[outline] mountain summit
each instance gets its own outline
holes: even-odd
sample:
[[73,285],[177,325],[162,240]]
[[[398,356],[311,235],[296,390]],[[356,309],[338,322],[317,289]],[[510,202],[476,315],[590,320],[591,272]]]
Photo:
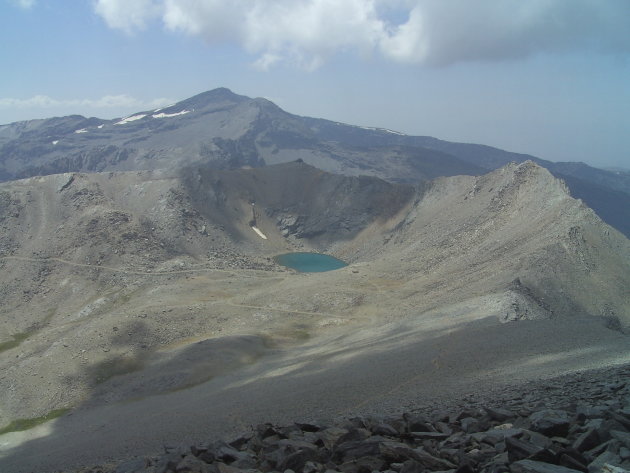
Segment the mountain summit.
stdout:
[[394,182],[416,182],[441,176],[480,175],[513,161],[520,162],[530,159],[547,168],[556,176],[565,180],[574,196],[582,199],[609,223],[630,236],[630,176],[592,168],[580,163],[554,163],[529,156],[480,145],[447,142],[429,137],[409,136],[389,130],[355,126],[293,115],[284,111],[268,100],[238,95],[226,88],[218,88],[195,96],[164,108],[139,112],[114,120],[105,120],[75,116],[21,122],[0,126],[0,180],[67,172],[88,172],[163,169],[173,171],[194,163],[209,163],[218,168],[256,167],[301,159],[322,170],[349,175],[370,175]]

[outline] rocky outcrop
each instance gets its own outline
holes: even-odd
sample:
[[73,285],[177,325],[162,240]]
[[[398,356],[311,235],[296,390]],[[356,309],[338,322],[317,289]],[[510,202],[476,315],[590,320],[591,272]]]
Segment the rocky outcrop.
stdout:
[[242,472],[367,473],[371,472],[408,473],[435,471],[458,473],[596,473],[603,472],[626,473],[630,467],[630,373],[627,366],[594,374],[576,375],[539,383],[534,390],[527,389],[495,401],[469,399],[467,405],[405,414],[395,418],[356,417],[335,425],[301,422],[283,426],[261,424],[230,442],[214,441],[183,448],[165,447],[165,453],[159,457],[133,459],[114,466],[89,468],[82,473],[235,473]]

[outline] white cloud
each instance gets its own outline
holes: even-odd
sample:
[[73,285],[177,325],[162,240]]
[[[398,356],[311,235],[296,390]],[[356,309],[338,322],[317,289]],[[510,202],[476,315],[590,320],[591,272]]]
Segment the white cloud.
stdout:
[[14,4],[15,3],[20,7],[26,9],[30,9],[36,4],[36,0],[14,0]]
[[630,2],[626,0],[485,0],[481,2],[465,0],[158,0],[96,0],[95,9],[110,27],[129,32],[145,29],[151,21],[159,20],[167,30],[204,38],[208,43],[235,42],[258,58],[254,63],[255,68],[266,69],[286,60],[306,69],[315,69],[333,54],[344,51],[367,55],[378,53],[396,62],[441,65],[474,60],[491,61],[518,58],[541,52],[567,52],[584,48],[608,52],[630,52]]
[[94,7],[96,13],[103,17],[108,26],[115,29],[120,29],[128,33],[131,33],[136,30],[141,30],[145,28],[147,23],[153,19],[160,16],[161,8],[159,2],[152,0],[96,0]]
[[6,98],[0,98],[0,107],[7,108],[44,108],[64,106],[75,106],[97,108],[119,108],[124,107],[131,108],[135,107],[140,108],[144,107],[149,108],[166,105],[174,102],[170,99],[160,98],[149,101],[142,101],[133,97],[124,95],[110,95],[104,96],[98,99],[55,99],[45,95],[37,95],[26,99]]
[[379,45],[386,56],[399,61],[425,63],[441,65],[473,60],[484,60],[489,61],[519,58],[541,52],[554,53],[590,49],[611,52],[630,52],[630,2],[623,0],[609,0],[602,2],[591,0],[500,0],[477,2],[465,0],[425,0],[417,2],[410,12],[408,21],[393,30]]

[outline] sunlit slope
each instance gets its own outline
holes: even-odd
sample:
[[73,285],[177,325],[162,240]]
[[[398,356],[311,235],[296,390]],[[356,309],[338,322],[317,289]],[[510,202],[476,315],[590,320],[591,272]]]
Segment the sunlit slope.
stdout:
[[[0,310],[2,389],[0,425],[16,418],[38,418],[60,408],[96,405],[184,389],[256,363],[273,351],[325,337],[381,332],[387,324],[411,323],[424,336],[437,327],[453,327],[488,317],[497,322],[530,319],[595,317],[598,326],[618,329],[630,326],[630,242],[566,192],[564,185],[534,163],[512,164],[484,176],[442,178],[412,188],[371,178],[334,176],[300,162],[255,169],[221,170],[193,167],[181,173],[139,172],[53,175],[0,184],[0,288],[3,304]],[[294,273],[274,264],[272,256],[287,251],[324,251],[346,260],[350,266],[333,272],[307,275]],[[268,238],[264,239],[252,229],[253,222]]]

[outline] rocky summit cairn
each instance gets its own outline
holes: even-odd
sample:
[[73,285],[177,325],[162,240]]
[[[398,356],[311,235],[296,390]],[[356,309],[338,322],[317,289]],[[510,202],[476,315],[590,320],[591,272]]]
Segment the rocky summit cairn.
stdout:
[[215,441],[184,448],[165,447],[165,453],[158,457],[133,459],[113,466],[82,469],[81,473],[236,473],[240,472],[323,473],[368,473],[373,472],[404,473],[441,472],[464,473],[480,472],[489,473],[627,473],[630,466],[630,372],[626,366],[597,373],[566,376],[561,379],[540,382],[535,386],[522,386],[521,394],[516,389],[487,406],[471,397],[466,398],[467,404],[454,410],[432,409],[389,418],[357,417],[331,426],[306,421],[283,426],[261,424],[230,442]]

